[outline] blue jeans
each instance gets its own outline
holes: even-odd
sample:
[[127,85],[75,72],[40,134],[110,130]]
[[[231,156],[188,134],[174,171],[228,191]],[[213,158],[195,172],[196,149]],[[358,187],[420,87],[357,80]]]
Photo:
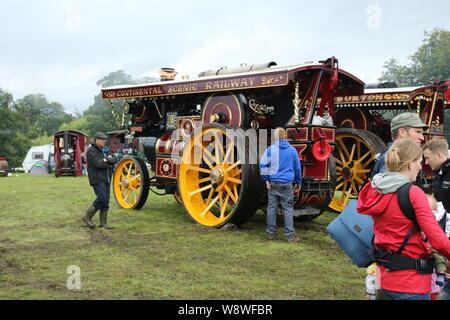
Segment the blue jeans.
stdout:
[[94,200],[93,205],[95,209],[99,209],[102,211],[106,211],[109,209],[110,189],[110,183],[100,183],[92,186],[96,195],[96,199]]
[[394,300],[430,300],[430,293],[426,294],[407,293],[390,291],[388,290],[381,289],[381,290],[389,299]]
[[450,300],[450,279],[445,278],[444,283],[440,291],[439,299],[442,300]]
[[294,196],[292,183],[285,183],[271,182],[271,190],[268,190],[268,197],[267,216],[266,220],[267,224],[267,228],[266,230],[269,236],[273,236],[276,234],[277,226],[276,227],[277,210],[280,204],[283,212],[284,220],[285,233],[288,239],[289,239],[295,236],[295,232],[293,218],[293,200]]

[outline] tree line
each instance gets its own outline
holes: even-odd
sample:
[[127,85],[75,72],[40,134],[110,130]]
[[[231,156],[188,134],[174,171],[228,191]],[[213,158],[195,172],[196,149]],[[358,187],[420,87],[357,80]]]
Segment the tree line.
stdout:
[[[53,136],[57,131],[69,129],[78,130],[92,136],[98,131],[108,132],[118,129],[117,120],[113,117],[109,102],[102,99],[100,93],[94,97],[94,103],[87,108],[82,114],[78,112],[74,115],[67,113],[62,105],[57,102],[51,102],[42,94],[29,94],[20,99],[14,100],[12,94],[0,88],[0,157],[7,157],[10,167],[20,167],[30,147],[46,144],[53,143]],[[136,84],[156,81],[157,79],[148,77],[135,79],[130,75],[126,74],[122,69],[108,74],[98,81],[97,86],[102,87],[124,84]],[[119,114],[123,111],[123,104],[119,103],[116,107]]]
[[[18,100],[14,100],[12,94],[0,89],[0,157],[6,157],[11,167],[20,167],[26,154],[30,147],[53,142],[53,134],[59,130],[72,129],[78,130],[92,136],[98,131],[108,132],[118,129],[117,119],[112,115],[110,102],[102,99],[100,93],[94,97],[94,102],[82,113],[78,112],[74,115],[67,113],[62,105],[57,102],[50,102],[43,94],[29,94]],[[442,29],[435,29],[430,32],[425,32],[423,42],[414,54],[409,57],[410,63],[401,66],[396,58],[389,59],[383,66],[383,70],[379,81],[394,81],[401,87],[427,85],[433,79],[450,80],[450,32]],[[157,81],[158,79],[148,77],[136,79],[122,70],[107,74],[95,84],[102,87],[125,84],[137,84]],[[450,140],[450,110],[446,110],[445,121],[447,140]],[[124,104],[116,102],[114,106],[119,114],[123,113]],[[130,117],[124,119],[126,124]]]

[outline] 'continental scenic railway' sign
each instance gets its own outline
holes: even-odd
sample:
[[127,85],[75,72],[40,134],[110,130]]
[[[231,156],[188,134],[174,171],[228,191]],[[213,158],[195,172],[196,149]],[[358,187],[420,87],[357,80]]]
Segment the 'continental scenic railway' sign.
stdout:
[[102,89],[102,95],[103,99],[120,99],[146,97],[150,97],[207,92],[213,92],[229,90],[247,89],[252,88],[287,85],[288,81],[288,72],[277,72],[275,73],[267,73],[260,75],[246,75],[235,77],[208,79],[174,82],[176,81],[166,81],[166,83],[161,83],[144,85],[133,87],[128,86],[108,88]]

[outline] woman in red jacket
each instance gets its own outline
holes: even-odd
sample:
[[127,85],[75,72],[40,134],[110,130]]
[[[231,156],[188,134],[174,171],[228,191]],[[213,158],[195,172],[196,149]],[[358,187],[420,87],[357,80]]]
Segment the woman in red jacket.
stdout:
[[[397,197],[397,190],[402,186],[410,182],[414,182],[421,168],[422,152],[420,146],[408,139],[402,139],[391,146],[386,156],[386,162],[387,172],[375,175],[371,183],[366,184],[359,194],[357,212],[372,216],[374,223],[374,248],[383,254],[395,254],[396,265],[390,269],[380,264],[386,260],[377,262],[380,272],[380,283],[381,289],[386,296],[392,299],[429,300],[431,290],[431,274],[419,268],[405,268],[403,263],[402,268],[398,268],[398,260],[405,261],[407,265],[418,265],[417,262],[429,261],[432,254],[430,245],[450,260],[450,242],[447,238],[435,219],[424,192],[419,187],[412,185],[409,192],[409,198],[414,211],[419,229],[415,229],[401,252],[400,257],[396,254],[405,238],[414,225],[414,221],[407,219],[400,208]],[[425,234],[428,242],[422,240],[420,230]]]

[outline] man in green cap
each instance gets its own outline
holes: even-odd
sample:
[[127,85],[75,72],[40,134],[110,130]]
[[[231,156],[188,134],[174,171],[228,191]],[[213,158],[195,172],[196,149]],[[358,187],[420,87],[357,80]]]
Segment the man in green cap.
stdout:
[[[391,121],[391,136],[394,144],[398,140],[403,138],[407,138],[415,142],[420,145],[424,140],[423,132],[428,129],[427,125],[423,123],[418,114],[409,112],[405,112],[398,115],[394,117]],[[386,171],[385,164],[385,156],[391,144],[391,142],[386,149],[380,154],[374,164],[371,175],[372,179],[377,173],[382,173]]]
[[[379,155],[374,164],[371,175],[372,179],[377,174],[386,172],[385,161],[385,156],[391,145],[402,138],[407,138],[415,142],[420,145],[424,140],[423,132],[428,129],[428,125],[424,124],[417,113],[405,112],[394,117],[391,121],[391,135],[393,142],[388,144],[387,148]],[[376,280],[376,300],[388,300],[386,298],[379,288],[379,284]],[[376,272],[379,272],[378,266]]]
[[112,171],[115,162],[115,158],[104,150],[107,138],[106,133],[98,132],[94,135],[95,142],[88,148],[86,157],[88,176],[90,184],[93,188],[97,198],[95,200],[88,209],[82,219],[87,225],[91,229],[95,228],[95,224],[91,220],[97,211],[100,210],[100,227],[103,227],[107,229],[111,229],[114,227],[107,225],[107,216],[109,208],[110,186]]

